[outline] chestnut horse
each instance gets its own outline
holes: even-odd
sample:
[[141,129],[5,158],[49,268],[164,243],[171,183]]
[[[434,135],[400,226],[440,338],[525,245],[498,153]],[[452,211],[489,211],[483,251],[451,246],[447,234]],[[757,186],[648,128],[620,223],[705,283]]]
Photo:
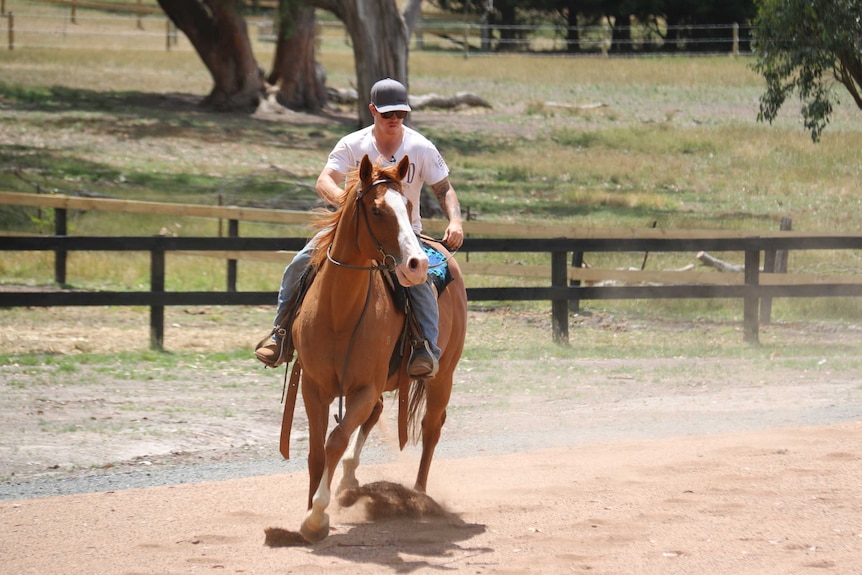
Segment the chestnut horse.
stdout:
[[[309,425],[309,487],[308,510],[299,532],[308,542],[319,542],[329,534],[329,520],[326,510],[330,502],[333,474],[350,443],[340,488],[358,485],[354,474],[364,442],[382,412],[384,391],[398,391],[399,404],[399,434],[402,449],[406,441],[405,428],[421,416],[422,453],[415,488],[424,492],[433,455],[445,419],[455,368],[463,349],[466,329],[466,292],[461,274],[453,258],[448,261],[453,280],[439,297],[440,329],[438,344],[442,351],[438,373],[432,380],[411,382],[406,371],[409,343],[399,367],[390,377],[390,361],[397,346],[402,345],[405,322],[405,312],[394,305],[392,292],[384,275],[394,268],[400,285],[408,287],[427,280],[428,260],[410,224],[408,205],[400,190],[410,164],[407,156],[396,166],[385,168],[374,167],[366,154],[357,170],[350,175],[342,206],[325,221],[311,265],[316,268],[316,275],[299,309],[292,330],[301,377],[301,388]],[[336,424],[327,437],[330,405],[339,398],[339,413]]]

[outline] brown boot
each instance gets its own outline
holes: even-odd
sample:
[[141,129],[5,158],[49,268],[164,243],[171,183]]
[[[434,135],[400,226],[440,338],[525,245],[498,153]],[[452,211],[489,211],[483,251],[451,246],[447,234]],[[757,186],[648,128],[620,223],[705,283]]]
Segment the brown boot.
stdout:
[[427,343],[413,348],[411,357],[408,366],[408,374],[412,377],[419,379],[431,379],[436,375],[439,368],[439,362],[432,352],[428,348]]
[[[276,327],[271,334],[261,340],[257,345],[255,349],[255,354],[256,358],[269,367],[277,367],[286,361],[292,360],[293,350],[290,350],[290,358],[286,357],[284,341],[283,337],[278,337],[278,330]],[[273,335],[277,336],[274,339]]]

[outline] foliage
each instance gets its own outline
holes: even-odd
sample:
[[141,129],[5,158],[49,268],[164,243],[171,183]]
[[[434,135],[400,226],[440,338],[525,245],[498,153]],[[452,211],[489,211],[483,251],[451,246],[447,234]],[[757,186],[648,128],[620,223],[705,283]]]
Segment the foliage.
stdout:
[[772,123],[788,98],[795,92],[802,103],[801,114],[813,141],[817,142],[831,118],[838,97],[833,89],[833,79],[842,84],[852,96],[858,107],[862,108],[860,89],[862,85],[862,15],[862,0],[759,0],[754,43],[756,59],[752,67],[766,79],[766,91],[760,98],[760,109],[758,120]]

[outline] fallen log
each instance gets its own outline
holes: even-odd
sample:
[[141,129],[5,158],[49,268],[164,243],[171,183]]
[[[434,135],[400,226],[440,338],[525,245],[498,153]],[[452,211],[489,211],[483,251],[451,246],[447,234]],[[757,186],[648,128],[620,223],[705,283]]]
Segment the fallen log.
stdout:
[[436,108],[449,109],[461,106],[492,108],[491,104],[484,99],[475,94],[467,92],[459,92],[454,95],[448,97],[439,95],[434,93],[409,97],[410,105],[413,110],[419,110],[427,108]]
[[697,259],[701,261],[703,265],[709,266],[724,272],[745,272],[745,265],[741,265],[729,263],[714,257],[700,250],[697,255]]
[[[433,93],[422,95],[409,95],[409,104],[414,111],[431,108],[448,109],[460,107],[477,107],[492,108],[491,104],[483,98],[470,92],[459,92],[451,96],[443,96]],[[327,92],[331,102],[341,105],[354,104],[358,98],[357,91],[353,88],[340,89],[328,88]]]

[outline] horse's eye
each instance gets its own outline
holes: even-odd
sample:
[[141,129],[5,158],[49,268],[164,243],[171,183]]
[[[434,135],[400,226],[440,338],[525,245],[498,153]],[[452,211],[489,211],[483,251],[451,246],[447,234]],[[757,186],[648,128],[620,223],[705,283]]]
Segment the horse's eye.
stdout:
[[381,215],[381,211],[380,208],[376,207],[372,207],[371,211],[372,215],[376,216],[380,216]]

